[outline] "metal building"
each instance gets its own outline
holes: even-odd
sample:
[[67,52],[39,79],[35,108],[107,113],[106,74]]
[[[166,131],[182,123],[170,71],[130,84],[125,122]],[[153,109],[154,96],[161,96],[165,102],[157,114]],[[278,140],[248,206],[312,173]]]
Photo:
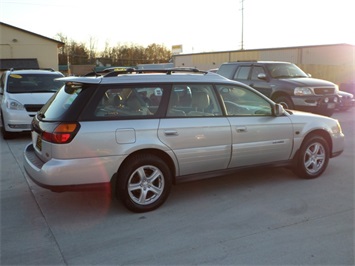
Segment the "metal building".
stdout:
[[195,67],[202,70],[207,70],[217,68],[224,62],[249,60],[270,61],[285,61],[294,63],[304,70],[305,72],[310,74],[314,77],[331,81],[337,84],[348,82],[355,79],[355,45],[345,44],[333,44],[329,45],[306,46],[262,49],[244,50],[238,50],[214,52],[190,54],[178,54],[173,56],[174,67]]

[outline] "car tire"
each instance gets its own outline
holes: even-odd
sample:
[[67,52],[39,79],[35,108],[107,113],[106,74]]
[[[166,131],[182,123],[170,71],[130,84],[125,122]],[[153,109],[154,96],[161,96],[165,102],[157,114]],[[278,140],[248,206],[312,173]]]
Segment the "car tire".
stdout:
[[299,151],[297,158],[296,165],[293,171],[299,176],[306,179],[310,179],[318,177],[324,172],[327,167],[329,159],[329,146],[326,140],[322,137],[313,135],[314,136],[307,137],[304,141]]
[[279,96],[274,99],[274,103],[275,102],[282,105],[284,108],[285,109],[294,109],[294,106],[292,101],[289,97],[285,96]]
[[169,195],[172,183],[172,176],[169,168],[165,162],[158,156],[150,154],[137,154],[130,158],[121,166],[117,174],[117,178],[116,197],[130,210],[137,213],[151,211],[159,207],[165,202]]

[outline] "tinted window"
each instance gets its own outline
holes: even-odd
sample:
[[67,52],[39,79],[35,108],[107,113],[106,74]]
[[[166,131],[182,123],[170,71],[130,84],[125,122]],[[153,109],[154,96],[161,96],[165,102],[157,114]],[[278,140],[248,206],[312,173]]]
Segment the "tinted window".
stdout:
[[170,96],[167,113],[167,117],[173,117],[196,116],[218,116],[222,115],[222,113],[212,87],[211,85],[199,84],[188,84],[184,85],[181,84],[173,86]]
[[227,116],[247,116],[245,115],[253,116],[265,116],[272,115],[272,111],[271,104],[265,99],[256,93],[250,90],[243,87],[235,86],[230,86],[221,85],[217,86],[218,93],[220,93],[226,108]]
[[249,66],[242,66],[238,68],[236,73],[233,79],[238,80],[244,80],[248,79],[249,74],[251,67]]
[[47,120],[58,120],[71,106],[75,100],[78,96],[83,90],[81,85],[66,85],[66,86],[53,95],[40,111],[40,118]]
[[65,84],[61,81],[55,81],[56,78],[62,77],[62,75],[56,74],[10,74],[8,79],[7,88],[8,93],[36,93],[51,92],[55,92]]
[[251,76],[251,80],[259,80],[258,75],[261,74],[265,74],[264,68],[260,66],[254,66],[252,70]]
[[227,78],[231,79],[233,77],[235,70],[237,66],[232,64],[227,64],[225,65],[221,65],[219,69],[218,68],[217,73]]
[[164,88],[157,86],[150,86],[120,87],[113,87],[107,86],[95,109],[94,117],[98,117],[113,118],[117,119],[126,117],[137,116],[151,116],[155,115],[161,104],[161,100],[164,92]]

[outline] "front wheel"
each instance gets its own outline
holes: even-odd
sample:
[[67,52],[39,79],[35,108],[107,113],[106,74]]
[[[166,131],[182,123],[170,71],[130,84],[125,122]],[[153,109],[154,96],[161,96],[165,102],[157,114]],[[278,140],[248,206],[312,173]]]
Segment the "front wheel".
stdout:
[[319,136],[311,136],[304,140],[299,152],[296,165],[294,169],[295,173],[301,177],[306,179],[310,179],[315,178],[319,176],[324,172],[327,167],[329,159],[329,145],[323,137]]
[[158,156],[149,154],[141,155],[137,154],[131,158],[121,166],[117,176],[117,188],[116,195],[128,209],[134,212],[146,212],[154,210],[163,204],[166,200],[170,192],[172,181],[171,173],[169,168],[163,160]]

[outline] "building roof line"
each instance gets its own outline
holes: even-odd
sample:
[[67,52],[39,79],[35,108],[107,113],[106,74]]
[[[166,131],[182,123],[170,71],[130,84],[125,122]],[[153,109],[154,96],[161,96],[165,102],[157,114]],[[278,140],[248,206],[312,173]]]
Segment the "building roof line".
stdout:
[[293,49],[312,48],[320,47],[333,46],[347,46],[354,47],[355,49],[355,45],[344,43],[339,43],[337,44],[329,44],[313,45],[297,46],[283,47],[263,48],[243,49],[230,50],[220,51],[202,52],[198,53],[184,53],[173,55],[174,56],[172,57],[182,55],[180,56],[187,55],[195,55],[223,53],[240,52],[244,52],[261,51],[272,50],[289,49]]
[[65,43],[48,37],[42,35],[26,30],[25,30],[21,28],[16,27],[12,25],[8,24],[5,23],[0,21],[0,25],[2,25],[13,28],[14,29],[19,30],[26,33],[36,36],[41,38],[46,39],[50,41],[55,42],[58,44],[58,47],[61,47],[65,45]]

